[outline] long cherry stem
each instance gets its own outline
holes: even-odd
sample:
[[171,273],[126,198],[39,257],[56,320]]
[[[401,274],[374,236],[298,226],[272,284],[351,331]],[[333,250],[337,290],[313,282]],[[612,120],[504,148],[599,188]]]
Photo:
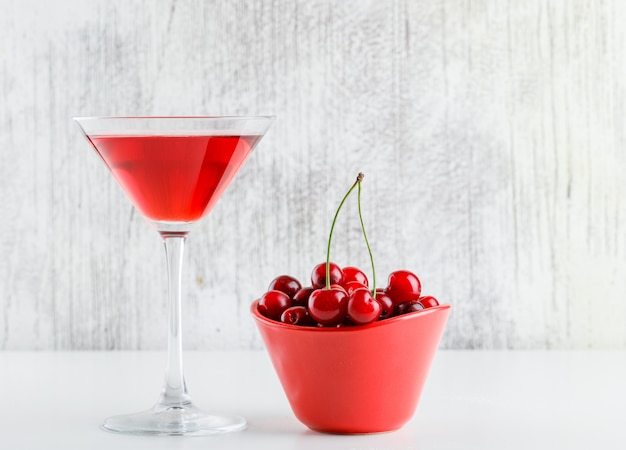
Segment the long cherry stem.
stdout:
[[[358,207],[359,217],[363,234],[368,251],[370,259],[372,270],[373,277],[372,296],[375,300],[376,296],[376,274],[372,252],[370,246],[365,229],[362,215],[361,202],[361,184],[359,181],[358,186]],[[364,178],[361,176],[361,180]]]
[[331,242],[335,225],[340,211],[342,208],[345,202],[352,192],[356,186],[361,184],[360,183],[364,177],[363,173],[359,173],[356,180],[352,186],[343,198],[336,212],[332,222],[329,236],[327,249],[326,270],[326,289],[330,289],[330,254]]

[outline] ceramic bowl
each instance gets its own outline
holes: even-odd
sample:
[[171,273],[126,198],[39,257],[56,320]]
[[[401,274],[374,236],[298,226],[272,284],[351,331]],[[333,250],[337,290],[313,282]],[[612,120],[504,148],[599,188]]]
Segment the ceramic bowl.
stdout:
[[296,326],[277,322],[262,316],[257,309],[258,300],[251,304],[251,312],[294,414],[304,424],[314,431],[349,434],[385,432],[401,428],[414,414],[431,365],[451,309],[451,305],[442,305],[361,326],[349,326],[337,328],[323,328]]

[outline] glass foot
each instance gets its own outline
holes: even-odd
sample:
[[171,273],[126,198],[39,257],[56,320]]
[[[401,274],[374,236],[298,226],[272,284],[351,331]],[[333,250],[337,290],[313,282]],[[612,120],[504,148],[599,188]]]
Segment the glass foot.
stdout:
[[115,416],[105,419],[103,429],[107,431],[130,434],[149,435],[208,435],[238,431],[245,429],[247,422],[243,417],[235,416],[229,416],[209,414],[197,408],[190,402],[184,404],[174,405],[169,405],[158,403],[151,409],[143,412],[132,414]]

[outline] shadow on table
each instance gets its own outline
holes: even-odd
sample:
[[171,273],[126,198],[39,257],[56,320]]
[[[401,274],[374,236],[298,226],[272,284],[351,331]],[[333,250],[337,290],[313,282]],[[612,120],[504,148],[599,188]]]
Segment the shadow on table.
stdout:
[[247,415],[245,419],[249,422],[246,431],[261,434],[284,435],[295,435],[309,433],[314,433],[294,418],[296,417],[286,415],[284,416],[253,416]]
[[334,448],[343,448],[352,450],[378,448],[388,448],[417,449],[415,436],[407,430],[401,429],[393,432],[357,435],[351,435],[329,434],[312,431],[292,416],[247,416],[248,424],[246,432],[257,435],[261,439],[266,438],[277,439],[284,444],[291,443],[290,448],[301,450],[316,449],[323,448],[325,443],[330,444]]

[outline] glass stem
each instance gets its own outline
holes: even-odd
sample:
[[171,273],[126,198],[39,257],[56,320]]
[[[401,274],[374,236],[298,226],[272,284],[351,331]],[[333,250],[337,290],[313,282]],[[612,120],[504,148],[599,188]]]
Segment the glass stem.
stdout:
[[190,400],[188,395],[183,373],[181,323],[181,289],[183,256],[186,234],[176,233],[162,233],[167,261],[168,278],[169,304],[168,361],[164,385],[161,396],[160,403],[173,406],[189,404]]

